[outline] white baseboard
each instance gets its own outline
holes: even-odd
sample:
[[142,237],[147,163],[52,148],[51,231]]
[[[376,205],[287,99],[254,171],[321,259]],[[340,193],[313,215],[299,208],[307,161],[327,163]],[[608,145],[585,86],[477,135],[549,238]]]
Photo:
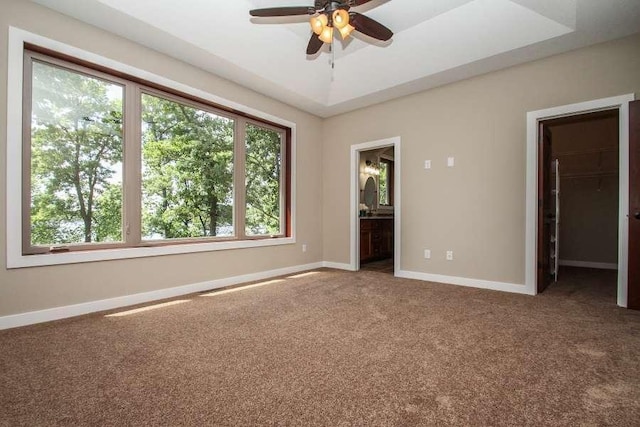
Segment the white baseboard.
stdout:
[[320,268],[324,266],[322,261],[310,264],[294,266],[220,279],[153,291],[95,301],[60,307],[0,317],[0,330],[67,318],[81,315],[118,308],[195,293],[248,282]]
[[[108,310],[205,291],[233,285],[316,269],[323,267],[352,271],[351,264],[324,261],[320,262],[277,269],[197,283],[165,289],[95,301],[60,307],[0,317],[0,330],[67,318],[97,312]],[[523,285],[441,275],[400,270],[395,273],[397,277],[442,283],[523,294],[531,294]]]
[[395,276],[397,277],[448,284],[485,289],[530,295],[535,295],[523,285],[516,284],[475,279],[418,272],[403,270],[396,271]]
[[351,265],[351,264],[344,263],[340,263],[324,261],[323,263],[323,267],[337,269],[341,270],[354,271],[354,270]]
[[601,269],[618,270],[618,264],[616,263],[589,262],[587,261],[562,260],[559,260],[559,266],[566,266],[588,268]]

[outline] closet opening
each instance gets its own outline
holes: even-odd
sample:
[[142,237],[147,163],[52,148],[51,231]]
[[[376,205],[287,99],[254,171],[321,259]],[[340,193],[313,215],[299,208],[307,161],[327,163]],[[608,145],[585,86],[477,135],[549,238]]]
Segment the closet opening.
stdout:
[[618,276],[620,187],[619,108],[552,119],[539,122],[538,189],[539,194],[537,276],[538,291],[577,299],[616,304]]

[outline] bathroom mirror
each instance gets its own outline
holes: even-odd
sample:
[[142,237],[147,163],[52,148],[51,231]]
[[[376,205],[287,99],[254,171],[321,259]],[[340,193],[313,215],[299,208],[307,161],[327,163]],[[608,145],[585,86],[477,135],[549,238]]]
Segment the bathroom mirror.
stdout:
[[369,209],[373,209],[374,205],[375,196],[376,190],[376,185],[374,177],[369,177],[366,181],[364,189],[364,203]]

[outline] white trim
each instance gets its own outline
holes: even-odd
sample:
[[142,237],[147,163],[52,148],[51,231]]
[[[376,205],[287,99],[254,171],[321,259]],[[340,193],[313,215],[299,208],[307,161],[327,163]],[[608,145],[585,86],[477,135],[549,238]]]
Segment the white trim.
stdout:
[[488,281],[486,280],[458,277],[418,272],[403,270],[396,271],[396,277],[439,283],[468,287],[500,291],[530,295],[534,295],[523,285],[502,282]]
[[[29,32],[9,26],[8,59],[7,104],[7,146],[7,269],[15,268],[76,263],[210,251],[291,244],[296,243],[296,124],[292,122],[189,86],[108,58]],[[292,236],[285,238],[191,244],[142,248],[127,248],[58,254],[32,255],[22,256],[21,184],[22,180],[22,118],[23,52],[24,43],[31,43],[67,55],[102,66],[176,90],[286,127],[291,128],[291,224]]]
[[398,136],[379,140],[351,145],[350,192],[350,271],[358,271],[360,267],[359,257],[360,233],[358,210],[359,202],[359,153],[363,151],[390,146],[394,146],[394,271],[399,271],[401,263],[401,156],[401,137]]
[[618,270],[618,264],[616,263],[591,262],[587,261],[565,260],[559,260],[559,265],[564,266],[599,269]]
[[180,296],[229,286],[249,282],[321,268],[324,263],[319,262],[289,267],[208,281],[142,293],[54,308],[0,317],[0,330],[67,318],[97,312]]
[[627,215],[629,207],[628,193],[629,189],[629,119],[628,104],[635,99],[634,93],[620,96],[595,100],[536,111],[527,112],[526,192],[525,284],[528,293],[537,294],[536,283],[537,211],[537,165],[538,123],[543,120],[575,115],[604,110],[619,109],[619,198],[618,253],[618,283],[617,302],[620,307],[627,307],[628,249],[628,220]]
[[7,259],[7,268],[18,268],[79,263],[158,256],[180,254],[206,252],[225,250],[295,244],[295,238],[275,238],[271,239],[247,240],[226,241],[206,243],[179,244],[154,247],[124,248],[83,251],[51,254],[23,255],[14,253],[12,257]]
[[322,267],[329,268],[343,270],[350,271],[354,271],[351,264],[344,263],[340,263],[324,261],[322,263]]

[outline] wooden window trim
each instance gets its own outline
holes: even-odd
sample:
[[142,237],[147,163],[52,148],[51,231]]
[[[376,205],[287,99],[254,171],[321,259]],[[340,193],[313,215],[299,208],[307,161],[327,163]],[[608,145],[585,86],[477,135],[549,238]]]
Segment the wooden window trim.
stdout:
[[[287,208],[290,204],[290,175],[289,171],[290,165],[289,159],[290,155],[290,133],[283,129],[269,124],[260,122],[255,120],[247,119],[244,124],[243,131],[246,132],[246,126],[251,125],[276,132],[280,135],[281,141],[280,150],[281,148],[281,166],[283,173],[280,174],[280,229],[278,234],[252,235],[246,235],[246,224],[243,223],[242,233],[245,239],[273,238],[286,237],[290,236],[290,213]],[[243,210],[246,210],[246,191],[243,191]],[[245,142],[244,147],[246,150],[246,133],[243,137]],[[243,156],[243,162],[246,157]]]
[[[22,241],[22,255],[29,255],[68,252],[80,252],[107,249],[121,249],[219,242],[265,240],[276,238],[289,238],[293,237],[292,222],[292,132],[291,128],[167,87],[115,70],[29,43],[24,43],[23,66],[23,142]],[[123,87],[123,219],[122,242],[106,243],[78,243],[58,245],[50,247],[31,245],[30,183],[31,175],[30,161],[31,140],[32,64],[34,60],[119,85]],[[155,241],[142,239],[141,208],[141,149],[133,146],[141,143],[141,97],[144,93],[184,104],[233,120],[236,126],[243,124],[241,133],[234,132],[234,236],[169,239]],[[280,234],[247,236],[244,229],[244,196],[238,197],[240,193],[244,193],[244,168],[238,168],[236,161],[241,158],[244,167],[244,127],[248,123],[276,131],[282,135],[283,169],[281,176],[281,216]],[[236,223],[238,217],[242,212],[242,219]],[[241,197],[243,204],[237,203]]]
[[87,61],[30,43],[24,43],[24,50],[39,53],[46,57],[60,60],[69,64],[73,64],[110,76],[141,85],[149,89],[155,89],[167,94],[172,94],[183,99],[187,99],[220,111],[223,111],[234,116],[242,117],[275,127],[282,130],[289,129],[277,123],[254,116],[243,111],[232,108],[209,101],[190,94],[185,93],[175,89],[157,84],[153,82],[107,67]]
[[[123,90],[123,101],[126,101],[126,92],[128,85],[128,81],[76,64],[68,63],[57,58],[51,58],[38,52],[25,50],[23,66],[23,105],[22,178],[23,187],[22,192],[22,254],[26,255],[91,250],[124,248],[132,246],[127,241],[125,226],[127,219],[125,218],[126,212],[123,208],[123,223],[122,236],[124,240],[120,242],[78,243],[47,246],[31,245],[31,143],[31,127],[33,62],[38,62],[109,83],[122,86]],[[127,130],[133,128],[123,123],[122,137],[123,141],[123,161],[126,154],[126,143],[125,138]],[[124,180],[125,167],[123,162],[123,199],[125,199],[126,187]],[[123,102],[123,118],[126,106]]]

